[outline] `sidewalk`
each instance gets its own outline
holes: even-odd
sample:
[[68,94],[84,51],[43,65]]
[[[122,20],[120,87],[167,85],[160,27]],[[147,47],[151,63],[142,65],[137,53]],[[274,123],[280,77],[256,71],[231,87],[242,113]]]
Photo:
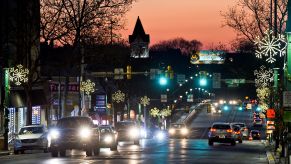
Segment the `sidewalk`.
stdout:
[[270,143],[269,142],[265,140],[266,141],[262,141],[264,144],[266,149],[266,153],[268,160],[269,164],[284,164],[288,162],[287,160],[286,162],[287,158],[279,156],[281,155],[281,154],[282,149],[281,144],[275,153],[275,147],[274,142]]

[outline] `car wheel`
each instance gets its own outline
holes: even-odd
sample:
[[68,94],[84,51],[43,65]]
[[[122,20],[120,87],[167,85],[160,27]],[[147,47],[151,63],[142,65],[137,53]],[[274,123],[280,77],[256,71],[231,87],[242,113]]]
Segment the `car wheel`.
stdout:
[[241,138],[239,141],[239,143],[242,143],[243,142]]
[[116,144],[109,149],[112,151],[116,151],[117,149],[117,144]]
[[139,140],[135,140],[134,143],[134,145],[139,145]]
[[23,154],[26,152],[23,150],[20,151],[22,155]]
[[233,140],[231,143],[231,146],[235,146],[236,144],[235,140],[234,142]]
[[86,152],[87,157],[88,156],[92,156],[92,148],[91,147],[87,147]]
[[66,155],[66,150],[64,149],[62,150],[60,150],[60,155],[61,157],[65,157]]
[[19,154],[19,151],[18,150],[14,150],[14,154]]
[[52,150],[51,152],[51,156],[54,157],[58,157],[58,151],[56,150]]
[[213,141],[209,140],[208,143],[209,146],[213,146]]

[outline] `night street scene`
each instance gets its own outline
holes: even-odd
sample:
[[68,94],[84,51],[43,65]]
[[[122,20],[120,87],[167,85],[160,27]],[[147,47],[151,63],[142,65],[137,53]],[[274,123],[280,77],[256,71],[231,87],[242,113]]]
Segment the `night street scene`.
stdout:
[[114,164],[256,164],[291,164],[291,11],[291,0],[125,0],[0,0],[0,164],[93,164],[97,163]]

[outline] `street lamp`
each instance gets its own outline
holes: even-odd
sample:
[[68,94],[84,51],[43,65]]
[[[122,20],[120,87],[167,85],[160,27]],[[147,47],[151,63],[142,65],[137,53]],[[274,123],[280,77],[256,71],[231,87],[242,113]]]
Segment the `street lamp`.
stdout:
[[[145,130],[147,126],[146,123],[146,114],[147,116],[146,111],[146,106],[150,104],[150,98],[149,98],[146,96],[142,97],[141,96],[140,105],[141,103],[144,107],[144,126]],[[139,115],[140,117],[140,114]]]
[[[112,101],[118,103],[124,102],[125,98],[125,94],[119,90],[113,94],[112,95]],[[117,116],[114,108],[114,103],[113,106],[113,111],[114,123],[114,127],[115,125],[117,120]]]
[[88,108],[90,109],[91,107],[91,92],[92,94],[95,90],[95,83],[88,79],[89,80],[83,81],[81,81],[80,89],[83,93],[82,95],[83,107],[86,108],[85,101],[85,93],[88,96],[89,100]]

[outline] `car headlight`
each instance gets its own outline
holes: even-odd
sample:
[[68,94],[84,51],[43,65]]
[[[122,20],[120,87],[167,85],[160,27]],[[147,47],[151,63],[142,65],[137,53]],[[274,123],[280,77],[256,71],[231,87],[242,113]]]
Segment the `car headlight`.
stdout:
[[111,143],[113,141],[113,137],[109,135],[106,135],[104,139],[105,142],[107,143]]
[[188,132],[189,132],[187,128],[182,128],[181,131],[182,134],[188,134]]
[[170,127],[169,132],[170,134],[174,134],[175,133],[175,129],[171,128]]
[[52,129],[49,133],[49,135],[51,139],[55,139],[59,138],[60,133],[59,132],[58,130],[54,129]]
[[164,132],[160,131],[158,133],[157,131],[156,138],[159,140],[164,140],[165,139],[165,135]]
[[132,137],[138,137],[139,135],[139,130],[136,128],[131,128],[129,131],[129,135]]
[[90,137],[92,132],[91,131],[89,128],[85,127],[81,128],[79,131],[79,135],[81,138],[85,138],[86,139]]

